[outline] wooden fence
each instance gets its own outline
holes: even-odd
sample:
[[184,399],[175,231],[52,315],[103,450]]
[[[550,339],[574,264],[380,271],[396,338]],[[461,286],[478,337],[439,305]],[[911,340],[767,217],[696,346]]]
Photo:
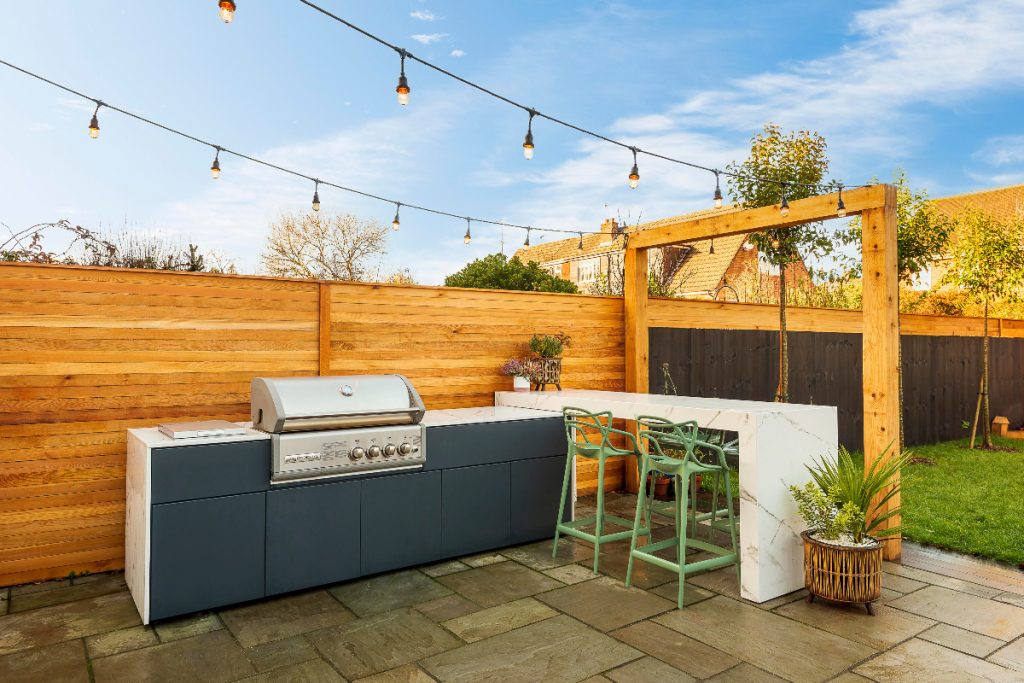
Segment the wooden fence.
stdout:
[[[491,405],[494,391],[511,386],[496,370],[504,359],[519,354],[532,333],[563,331],[574,339],[564,361],[564,386],[621,391],[624,383],[623,305],[621,298],[535,293],[301,281],[267,278],[0,263],[0,586],[123,566],[125,429],[173,419],[248,419],[249,380],[256,376],[400,372],[411,377],[429,408]],[[774,307],[652,299],[649,318],[652,327],[771,330],[777,325]],[[794,330],[859,331],[858,312],[792,310],[790,318]],[[978,320],[906,316],[904,333],[947,336],[980,335]],[[995,336],[1024,336],[1024,322],[993,322]],[[578,474],[581,494],[596,489],[595,471],[583,466]],[[607,488],[620,488],[624,470],[621,461],[608,471]]]

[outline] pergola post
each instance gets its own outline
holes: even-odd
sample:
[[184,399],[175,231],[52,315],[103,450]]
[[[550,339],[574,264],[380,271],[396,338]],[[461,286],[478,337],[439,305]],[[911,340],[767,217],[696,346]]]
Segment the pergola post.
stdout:
[[[627,392],[644,393],[649,392],[649,335],[647,309],[648,297],[648,249],[627,248],[624,255],[624,279],[623,283],[625,344],[625,387]],[[638,492],[640,487],[638,469],[634,463],[628,462],[625,471],[625,484],[628,492]]]
[[[900,362],[899,306],[897,250],[896,192],[894,186],[885,186],[884,206],[863,210],[862,215],[863,311],[863,380],[864,456],[866,468],[876,461],[897,456],[901,450],[899,427],[899,384]],[[885,542],[884,557],[890,560],[899,560],[901,555],[901,541],[898,535]],[[898,494],[887,502],[884,512],[900,505],[900,498]],[[888,520],[887,526],[898,526],[901,520],[896,516]]]

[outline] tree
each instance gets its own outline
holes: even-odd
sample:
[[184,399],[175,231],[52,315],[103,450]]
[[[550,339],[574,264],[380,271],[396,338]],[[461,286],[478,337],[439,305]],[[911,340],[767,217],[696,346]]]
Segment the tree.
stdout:
[[383,282],[387,284],[402,285],[415,285],[417,283],[409,268],[403,268],[384,278]]
[[1024,281],[1024,216],[1020,215],[1003,223],[990,215],[975,209],[960,215],[956,220],[951,252],[952,264],[946,275],[947,280],[984,305],[983,369],[970,446],[974,448],[974,436],[978,426],[979,411],[983,412],[983,443],[985,448],[992,448],[988,392],[989,382],[989,345],[988,324],[990,303],[996,299],[1019,300]]
[[542,268],[535,262],[524,264],[516,257],[509,258],[498,252],[473,261],[457,272],[445,278],[445,286],[454,287],[571,293],[579,293],[576,285],[569,281],[555,276]]
[[[802,131],[784,134],[780,126],[768,123],[762,131],[751,138],[751,154],[745,161],[729,163],[726,170],[736,175],[728,177],[729,190],[733,199],[746,208],[754,208],[780,204],[784,196],[788,200],[803,199],[830,188],[821,183],[828,170],[827,143],[818,132]],[[786,266],[807,256],[823,256],[831,253],[834,245],[820,223],[816,222],[785,228],[770,229],[753,234],[749,238],[766,261],[779,269],[779,378],[775,401],[785,402],[789,401],[789,363],[786,313],[787,291]]]
[[[648,280],[648,295],[652,297],[676,297],[687,280],[693,276],[693,269],[683,270],[688,252],[687,248],[666,247],[649,249]],[[586,288],[586,293],[590,294],[610,296],[622,296],[624,292],[625,270],[624,253],[620,251],[608,255],[607,272],[598,273],[595,281]]]
[[364,221],[351,214],[334,214],[323,211],[299,214],[283,214],[271,226],[271,231],[261,258],[263,269],[270,275],[314,279],[354,281],[371,281],[378,277],[382,259],[387,252],[387,229],[375,220]]

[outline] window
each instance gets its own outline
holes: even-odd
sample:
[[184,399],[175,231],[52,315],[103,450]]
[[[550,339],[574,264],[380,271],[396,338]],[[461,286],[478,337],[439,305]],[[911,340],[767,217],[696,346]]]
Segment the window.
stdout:
[[592,258],[594,259],[583,260],[578,262],[578,272],[577,283],[590,283],[596,281],[600,272],[600,259]]

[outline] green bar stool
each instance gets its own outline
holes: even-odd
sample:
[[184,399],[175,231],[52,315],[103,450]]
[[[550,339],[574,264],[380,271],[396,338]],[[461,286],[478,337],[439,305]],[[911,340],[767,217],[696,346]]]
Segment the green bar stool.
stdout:
[[[736,521],[732,505],[732,489],[723,449],[719,446],[700,441],[696,438],[699,432],[694,423],[673,424],[658,418],[653,419],[640,417],[638,421],[642,457],[641,482],[645,482],[649,472],[657,472],[674,478],[676,494],[675,505],[675,536],[637,548],[638,537],[651,535],[649,517],[651,502],[647,500],[652,494],[643,487],[638,501],[631,540],[629,561],[625,584],[630,587],[634,560],[641,560],[676,573],[679,578],[677,606],[683,608],[686,575],[735,564],[739,581],[739,555]],[[713,475],[723,475],[728,504],[725,509],[731,544],[729,549],[710,542],[688,537],[688,497],[696,475]],[[686,562],[686,553],[688,546],[711,553],[714,557],[694,562]],[[675,561],[659,557],[654,553],[672,547],[677,549]],[[671,449],[680,453],[680,457],[665,455],[661,444],[667,442],[671,444]],[[718,510],[717,489],[712,504],[713,512]],[[700,454],[711,454],[705,461],[701,459]]]
[[[594,563],[593,570],[596,575],[599,569],[600,549],[602,544],[630,538],[635,532],[636,525],[621,517],[604,513],[604,484],[605,464],[608,457],[636,456],[639,463],[641,453],[633,434],[611,427],[612,415],[610,411],[595,413],[572,407],[565,407],[563,411],[567,445],[566,465],[551,557],[556,557],[558,540],[561,534],[575,537],[594,544]],[[597,511],[595,515],[569,521],[563,521],[565,504],[571,480],[573,463],[577,456],[598,461]],[[629,449],[613,446],[610,440],[613,435],[623,436]],[[622,527],[622,531],[605,533],[606,521]],[[645,516],[647,524],[641,527],[642,532],[649,533],[649,515]],[[594,533],[588,533],[581,528],[594,524]]]

